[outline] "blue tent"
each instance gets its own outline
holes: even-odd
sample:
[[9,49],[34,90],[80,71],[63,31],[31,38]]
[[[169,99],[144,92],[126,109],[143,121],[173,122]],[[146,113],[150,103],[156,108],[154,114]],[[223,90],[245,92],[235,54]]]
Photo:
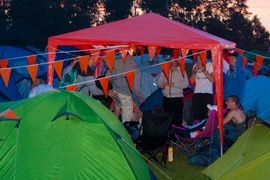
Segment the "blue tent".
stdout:
[[[26,67],[25,66],[29,65],[28,62],[27,57],[33,55],[37,55],[35,64],[39,64],[37,75],[37,77],[45,80],[46,83],[47,73],[47,64],[46,66],[47,58],[47,54],[42,52],[37,49],[33,47],[27,47],[21,48],[23,47],[9,46],[0,46],[0,61],[8,58],[8,68],[12,68],[8,86],[7,88],[4,83],[2,78],[0,78],[0,102],[18,100],[22,99],[27,98],[30,88],[31,78]],[[61,60],[70,59],[70,54],[74,51],[79,51],[75,48],[69,46],[59,47],[59,52],[57,52],[56,60]],[[55,72],[54,79],[54,85],[57,86],[59,79]],[[63,68],[68,65],[68,61],[64,61]]]
[[[0,78],[0,101],[6,101],[17,100],[22,99],[26,97],[30,89],[30,76],[25,66],[28,65],[27,56],[36,55],[37,53],[33,51],[23,48],[12,46],[0,46],[0,60],[7,59],[8,59],[8,67],[12,69],[9,81],[8,87],[6,87],[4,83],[2,78]],[[46,65],[40,65],[38,68],[37,76],[40,78],[44,78],[45,77],[46,69]],[[46,62],[45,58],[41,56],[37,56],[36,61],[37,64],[44,63]]]
[[257,117],[258,117],[267,122],[270,124],[270,78],[265,76],[259,76],[253,77],[247,80],[245,86],[245,87],[242,98],[241,103],[243,107],[246,112],[250,110],[255,112]]

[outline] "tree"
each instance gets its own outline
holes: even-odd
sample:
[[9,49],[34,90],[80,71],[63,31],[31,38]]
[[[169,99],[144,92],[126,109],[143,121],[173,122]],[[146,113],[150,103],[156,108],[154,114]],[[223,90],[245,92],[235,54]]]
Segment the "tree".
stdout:
[[141,6],[143,10],[144,10],[148,13],[149,12],[153,12],[159,14],[163,16],[168,17],[169,13],[169,11],[172,5],[172,1],[170,0],[142,0],[141,2]]
[[3,44],[1,43],[6,44],[3,42],[5,42],[8,25],[8,15],[6,13],[7,8],[6,7],[4,4],[0,4],[0,43]]
[[[223,38],[236,42],[237,47],[249,50],[255,48],[261,50],[269,48],[269,34],[262,25],[256,16],[250,19],[251,13],[248,12],[248,8],[246,4],[246,0],[229,0],[225,1],[215,0],[127,0],[86,0],[88,1],[74,0],[12,0],[9,14],[6,14],[2,6],[0,6],[0,38],[2,44],[10,44],[22,46],[29,45],[44,48],[47,44],[48,37],[89,27],[94,24],[101,24],[123,19],[130,17],[132,15],[131,8],[134,2],[140,6],[146,12],[154,12],[177,21],[179,21],[188,25],[208,32]],[[104,12],[99,13],[100,7],[104,7]],[[104,13],[105,20],[102,19]]]
[[95,4],[95,0],[82,1],[76,0],[45,0],[47,1],[39,0],[12,0],[10,13],[11,19],[11,29],[8,31],[10,32],[9,41],[14,44],[23,46],[28,45],[35,46],[40,48],[44,48],[47,44],[48,37],[55,35],[72,31],[88,27],[90,26],[94,12],[93,4]]
[[132,15],[131,12],[131,7],[133,3],[133,0],[104,0],[104,2],[106,9],[105,22],[107,22],[107,23],[123,19],[130,17]]
[[264,26],[263,27],[257,16],[254,16],[252,20],[251,19],[252,28],[253,38],[251,40],[251,47],[253,47],[253,49],[256,49],[267,52],[269,50],[270,44],[270,38],[269,40],[270,35],[269,32],[267,32]]

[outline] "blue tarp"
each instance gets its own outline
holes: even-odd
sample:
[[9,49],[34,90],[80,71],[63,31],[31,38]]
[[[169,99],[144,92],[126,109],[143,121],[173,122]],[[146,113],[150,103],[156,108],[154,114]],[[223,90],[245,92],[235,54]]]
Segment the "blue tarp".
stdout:
[[255,112],[257,117],[258,117],[265,121],[270,120],[270,78],[265,76],[260,75],[260,76],[253,77],[247,80],[245,85],[245,89],[243,92],[241,103],[243,107],[246,112],[250,110]]
[[[37,49],[33,47],[25,47],[25,48],[13,46],[0,46],[0,60],[8,59],[8,68],[12,68],[9,83],[7,88],[0,76],[0,102],[18,100],[22,99],[27,98],[30,88],[31,79],[27,69],[25,66],[29,65],[28,62],[27,57],[33,55],[37,55],[35,64],[39,64],[37,75],[37,78],[42,78],[46,83],[47,77],[47,54],[42,52]],[[64,60],[63,69],[68,65],[72,53],[78,52],[78,49],[72,46],[63,46],[59,47],[57,52],[55,60]],[[54,81],[53,83],[54,87],[58,87],[59,79],[55,71],[54,76]]]
[[[7,59],[8,59],[8,67],[12,69],[9,81],[8,87],[7,88],[3,82],[2,78],[0,78],[0,101],[6,101],[17,100],[22,99],[26,97],[30,89],[30,77],[28,72],[25,66],[28,65],[27,56],[35,55],[37,53],[32,51],[25,48],[23,48],[12,46],[0,46],[0,60]],[[40,79],[41,78],[45,75],[46,71],[46,65],[39,65],[37,75]],[[37,64],[44,63],[46,62],[44,58],[41,56],[37,56],[36,61]]]
[[[47,67],[46,62],[47,57],[46,53],[41,52],[34,48],[25,48],[13,46],[0,46],[0,60],[8,59],[8,68],[12,68],[8,86],[7,88],[4,83],[2,78],[0,78],[0,102],[18,100],[22,99],[27,98],[30,88],[31,78],[27,69],[26,66],[29,65],[27,57],[33,55],[37,55],[36,59],[35,64],[39,64],[38,68],[37,77],[46,80],[47,76],[46,75],[47,71]],[[70,57],[70,53],[67,53],[63,51],[68,51],[77,50],[73,47],[62,47],[60,48],[63,52],[58,52],[55,60],[63,60]],[[55,72],[54,85],[58,85],[58,78]],[[63,67],[64,67],[69,63],[65,60]]]

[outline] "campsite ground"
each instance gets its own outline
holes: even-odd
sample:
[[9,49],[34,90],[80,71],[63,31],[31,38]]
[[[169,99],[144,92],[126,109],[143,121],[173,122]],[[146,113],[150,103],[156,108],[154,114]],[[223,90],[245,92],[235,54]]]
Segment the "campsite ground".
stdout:
[[[198,180],[202,179],[207,179],[207,177],[202,174],[201,175],[201,171],[206,168],[205,167],[193,165],[188,164],[188,159],[187,155],[186,155],[181,152],[177,157],[174,157],[173,162],[167,162],[167,167],[165,168],[158,164],[153,160],[151,160],[148,164],[151,169],[157,177],[160,180],[172,179],[173,180],[181,179],[186,180],[194,180],[194,179]],[[174,151],[175,153],[175,148]]]

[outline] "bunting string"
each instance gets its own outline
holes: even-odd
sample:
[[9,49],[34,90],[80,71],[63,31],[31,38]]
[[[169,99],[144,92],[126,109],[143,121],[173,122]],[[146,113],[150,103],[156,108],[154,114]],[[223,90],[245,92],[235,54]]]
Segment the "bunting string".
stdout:
[[[126,48],[130,46],[126,45],[123,45],[121,46],[106,46],[108,47],[102,46],[95,46],[95,48],[94,49],[92,48],[80,50],[64,51],[58,49],[54,49],[56,50],[56,54],[59,53],[65,53],[70,55],[74,53],[83,52],[90,52],[91,50],[98,50],[96,49],[105,50],[118,50],[122,48]],[[157,66],[161,66],[162,64],[169,63],[170,61],[179,60],[182,58],[190,57],[194,57],[198,54],[205,53],[205,51],[194,51],[194,53],[185,56],[172,59],[168,61],[152,65],[148,67],[144,67],[137,70],[129,71],[130,72],[134,72],[150,68]],[[24,68],[39,65],[37,66],[49,65],[47,64],[52,64],[55,62],[43,62],[45,63],[32,64],[24,65],[13,67],[9,67],[5,68],[5,67],[0,68],[0,70]],[[6,58],[9,60],[7,61],[20,59],[22,58],[26,58],[26,59],[31,56],[40,56],[44,57],[50,53],[40,53],[35,55],[25,56],[16,57],[10,58]],[[71,85],[60,87],[58,88],[64,88],[69,86],[85,84],[86,83],[92,82],[98,80],[102,80],[103,78],[99,79],[95,79],[90,81],[82,82]],[[104,52],[99,52],[91,54],[91,56],[99,54],[99,58],[104,59],[102,58],[106,58],[106,51],[102,51]],[[268,69],[268,67],[260,64],[254,60],[247,58],[250,61],[263,67]],[[63,62],[71,60],[75,58],[67,58],[62,60],[58,60],[58,62]],[[110,76],[112,77],[119,76],[123,75],[129,72],[123,72],[125,73],[121,73]],[[245,52],[257,56],[257,54],[239,49],[241,52]],[[115,55],[120,55],[125,51],[120,51],[115,53]],[[260,55],[258,55],[264,58],[269,58],[264,56]],[[243,55],[239,53],[242,57],[246,57]],[[46,48],[53,48],[48,46],[47,46]],[[192,59],[194,58],[189,58]]]
[[[237,48],[236,51],[237,53],[238,51],[239,55],[241,55],[244,60],[244,57],[247,61],[252,62],[254,68],[254,72],[253,72],[255,76],[258,74],[258,71],[260,67],[262,67],[266,69],[269,69],[269,67],[265,66],[263,63],[264,60],[266,59],[270,59],[270,58],[262,55],[257,54],[252,52],[246,51],[242,49]],[[255,55],[255,60],[248,58],[243,54],[246,53],[250,54]]]
[[[157,66],[161,66],[163,64],[170,63],[172,61],[178,60],[184,57],[180,57],[178,58],[172,59],[168,61],[152,65],[148,67],[139,68],[135,70],[128,71],[121,73],[116,74],[104,77],[91,80],[77,83],[75,84],[59,87],[60,88],[64,88],[69,86],[80,85],[89,83],[93,82],[97,80],[102,80],[106,78],[110,78],[115,77],[113,78],[125,75],[127,73],[135,72],[147,69],[152,68]],[[185,57],[190,57],[194,55],[195,54],[192,54]],[[198,52],[197,53],[198,55]]]

